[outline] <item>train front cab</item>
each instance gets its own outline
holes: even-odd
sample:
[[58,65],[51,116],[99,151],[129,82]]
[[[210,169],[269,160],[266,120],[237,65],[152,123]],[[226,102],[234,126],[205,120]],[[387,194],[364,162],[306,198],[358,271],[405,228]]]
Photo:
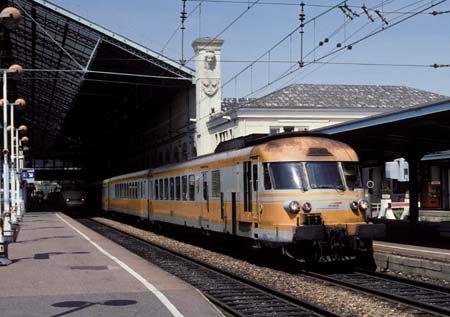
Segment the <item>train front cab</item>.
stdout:
[[344,143],[328,139],[313,137],[302,137],[276,140],[254,148],[251,154],[253,161],[249,186],[256,183],[258,165],[262,169],[261,178],[258,192],[253,191],[255,197],[253,206],[259,210],[257,236],[260,241],[270,246],[283,246],[308,258],[314,252],[314,257],[351,255],[372,250],[372,239],[382,238],[385,234],[384,224],[373,224],[366,221],[366,212],[369,204],[365,200],[359,171],[357,154]]

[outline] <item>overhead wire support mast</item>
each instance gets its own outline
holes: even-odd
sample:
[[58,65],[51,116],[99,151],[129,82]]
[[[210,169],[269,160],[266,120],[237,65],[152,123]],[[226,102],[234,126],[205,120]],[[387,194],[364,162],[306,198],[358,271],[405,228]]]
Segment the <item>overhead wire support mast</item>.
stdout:
[[181,39],[181,58],[180,63],[183,65],[185,65],[186,61],[184,59],[184,33],[186,28],[185,25],[185,20],[187,19],[186,4],[186,0],[182,0],[183,6],[183,8],[181,14],[181,34],[182,32]]
[[304,9],[305,3],[302,1],[300,5],[301,9],[301,11],[299,15],[300,25],[300,39],[301,43],[300,51],[301,55],[300,56],[300,60],[299,64],[301,68],[302,67],[304,66],[303,56],[304,38],[304,28],[305,16]]

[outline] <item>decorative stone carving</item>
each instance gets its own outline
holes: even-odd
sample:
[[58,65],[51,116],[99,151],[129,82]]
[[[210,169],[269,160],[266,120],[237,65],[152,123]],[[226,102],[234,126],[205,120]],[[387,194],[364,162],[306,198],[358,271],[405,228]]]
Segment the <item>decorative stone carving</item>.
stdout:
[[204,73],[205,77],[201,81],[202,86],[202,90],[206,95],[210,97],[214,96],[217,92],[219,88],[219,80],[214,78],[216,76],[215,72],[217,64],[217,60],[214,51],[206,51],[204,59]]

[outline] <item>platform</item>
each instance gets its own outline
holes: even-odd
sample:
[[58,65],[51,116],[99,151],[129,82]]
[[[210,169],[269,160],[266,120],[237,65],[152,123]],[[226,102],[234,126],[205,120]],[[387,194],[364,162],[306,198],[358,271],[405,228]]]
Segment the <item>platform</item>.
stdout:
[[376,241],[374,244],[374,257],[379,270],[384,270],[388,269],[432,278],[450,281],[450,250],[446,249],[434,248],[413,245]]
[[0,291],[0,316],[106,316],[221,316],[220,312],[198,291],[193,287],[108,240],[63,214],[55,212],[28,213],[24,219],[18,242],[9,246],[9,258],[15,262],[9,266],[0,267],[1,276]]

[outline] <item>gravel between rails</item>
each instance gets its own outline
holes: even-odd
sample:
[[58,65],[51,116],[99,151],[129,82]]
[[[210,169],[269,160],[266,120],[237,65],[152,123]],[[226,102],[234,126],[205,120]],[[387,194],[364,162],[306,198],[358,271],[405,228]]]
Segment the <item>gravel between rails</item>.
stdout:
[[209,264],[259,282],[288,293],[294,296],[311,302],[326,308],[344,316],[372,316],[376,317],[393,316],[416,316],[415,311],[409,307],[399,304],[394,304],[372,296],[355,292],[332,285],[326,282],[319,281],[306,277],[279,271],[270,268],[262,267],[237,259],[188,244],[128,225],[105,218],[95,217],[92,219],[142,239],[181,253],[205,262]]

